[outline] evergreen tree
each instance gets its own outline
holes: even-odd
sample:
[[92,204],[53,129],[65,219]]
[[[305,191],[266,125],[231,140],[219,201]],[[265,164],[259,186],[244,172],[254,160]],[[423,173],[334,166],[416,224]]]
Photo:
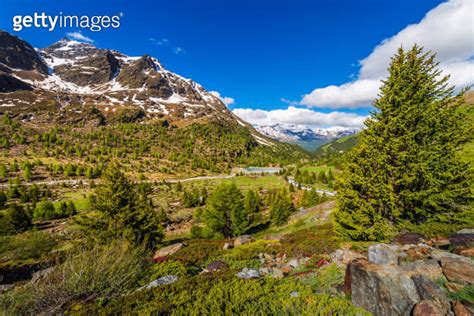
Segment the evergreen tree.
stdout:
[[245,212],[247,215],[247,219],[250,225],[256,221],[260,219],[260,198],[257,192],[255,192],[252,190],[248,190],[246,193],[244,200],[244,204]]
[[147,184],[137,185],[131,182],[119,169],[115,164],[111,164],[104,173],[101,185],[96,189],[95,198],[91,199],[93,209],[98,210],[101,214],[100,223],[88,223],[90,228],[95,228],[101,231],[105,231],[116,238],[125,238],[137,245],[144,245],[151,249],[160,242],[163,235],[161,225],[158,214],[153,208],[149,195],[151,191],[151,187]]
[[270,216],[273,224],[278,226],[286,223],[289,217],[295,210],[291,197],[285,188],[283,188],[275,193],[273,196],[269,206],[270,212]]
[[217,237],[224,237],[228,238],[242,234],[248,226],[248,222],[246,217],[242,194],[235,184],[224,184],[219,185],[209,197],[207,206],[204,210],[201,217],[202,221],[206,226],[206,228],[209,232],[208,236]]
[[469,182],[470,172],[468,163],[463,162],[458,155],[461,145],[469,139],[470,127],[466,125],[467,120],[458,110],[463,103],[462,93],[458,95],[453,95],[453,87],[448,86],[448,76],[443,77],[433,54],[425,52],[416,44],[410,51],[404,51],[401,47],[393,58],[389,69],[389,77],[383,82],[378,99],[373,103],[376,110],[366,122],[367,128],[360,134],[359,143],[349,154],[348,162],[338,195],[339,208],[335,215],[336,229],[343,236],[356,240],[377,240],[386,239],[397,227],[444,222],[448,224],[464,219],[473,223],[472,211],[465,207],[471,197]]

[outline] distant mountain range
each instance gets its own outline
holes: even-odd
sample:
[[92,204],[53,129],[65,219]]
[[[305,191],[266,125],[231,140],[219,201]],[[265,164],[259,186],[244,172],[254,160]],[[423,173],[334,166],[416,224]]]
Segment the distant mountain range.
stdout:
[[298,144],[308,150],[313,150],[330,141],[358,133],[361,129],[357,128],[336,127],[324,128],[314,128],[306,125],[288,124],[275,124],[273,125],[258,125],[254,126],[257,131],[266,136],[276,140],[289,143]]

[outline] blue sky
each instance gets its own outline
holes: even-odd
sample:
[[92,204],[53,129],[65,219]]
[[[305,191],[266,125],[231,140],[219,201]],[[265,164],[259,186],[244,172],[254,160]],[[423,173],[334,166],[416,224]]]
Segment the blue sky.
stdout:
[[[93,32],[81,29],[82,35],[92,39],[95,45],[102,48],[113,48],[130,55],[140,55],[147,53],[156,57],[170,70],[201,83],[206,89],[216,91],[227,98],[230,107],[247,120],[256,123],[285,121],[282,117],[294,115],[294,120],[287,123],[309,123],[316,126],[352,125],[344,120],[359,118],[359,126],[362,116],[367,114],[376,84],[387,65],[382,65],[390,53],[390,47],[382,50],[382,57],[372,56],[383,41],[393,37],[414,25],[421,25],[422,32],[413,32],[400,38],[401,43],[413,41],[427,42],[429,47],[438,50],[444,38],[435,39],[429,28],[422,25],[429,11],[441,11],[435,19],[454,19],[455,14],[472,8],[472,1],[455,0],[449,3],[427,0],[308,1],[139,1],[110,0],[106,1],[1,0],[0,28],[16,34],[37,47],[44,47],[79,29],[56,29],[53,33],[43,29],[25,29],[19,32],[12,31],[12,16],[34,13],[84,15],[115,15],[123,12],[120,28]],[[472,67],[472,39],[465,39],[474,33],[473,17],[465,17],[463,36],[464,45],[459,51],[447,53],[446,61],[460,60]],[[338,119],[328,120],[335,112],[344,117],[339,125]],[[359,62],[368,58],[369,65]],[[305,121],[311,115],[316,121]],[[318,115],[326,119],[317,120]]]

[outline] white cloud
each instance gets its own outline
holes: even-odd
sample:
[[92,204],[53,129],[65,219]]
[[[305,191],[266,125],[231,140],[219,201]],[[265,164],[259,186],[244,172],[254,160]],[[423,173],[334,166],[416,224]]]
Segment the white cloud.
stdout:
[[323,113],[304,108],[298,108],[290,105],[287,109],[270,110],[270,111],[256,109],[234,109],[232,112],[245,121],[255,125],[270,125],[278,123],[299,124],[317,127],[340,126],[347,127],[356,127],[360,128],[364,127],[363,121],[368,117],[358,115],[354,113],[335,112]]
[[359,62],[361,66],[357,80],[337,86],[330,86],[316,89],[302,98],[301,103],[302,105],[332,108],[351,107],[366,107],[376,98],[381,79],[387,76],[387,69],[391,58],[399,47],[403,46],[406,50],[416,43],[427,49],[437,53],[437,59],[444,74],[451,74],[451,83],[459,88],[474,83],[474,20],[472,16],[474,9],[474,0],[453,0],[441,4],[427,13],[420,22],[408,26],[392,37],[385,39],[373,50],[371,54]]
[[181,47],[177,47],[174,49],[174,53],[176,54],[180,54],[184,53],[184,51]]
[[85,42],[92,43],[95,41],[89,37],[83,35],[82,33],[78,32],[68,32],[67,35],[68,37],[81,41]]
[[235,102],[234,98],[229,97],[221,96],[219,92],[215,91],[210,91],[211,94],[217,97],[227,106],[234,104]]

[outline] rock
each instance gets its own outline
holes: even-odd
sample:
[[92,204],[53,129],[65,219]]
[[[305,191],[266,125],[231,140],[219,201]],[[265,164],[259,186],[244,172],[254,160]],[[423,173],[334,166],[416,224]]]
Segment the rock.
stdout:
[[452,282],[446,282],[445,285],[447,289],[451,292],[458,292],[464,288],[465,287],[464,285]]
[[440,310],[437,305],[430,301],[426,300],[422,300],[422,301],[416,304],[413,310],[412,315],[413,316],[442,316],[446,315],[446,313]]
[[455,248],[462,247],[468,248],[469,247],[473,247],[474,245],[474,233],[456,233],[458,234],[450,235],[449,239],[451,243]]
[[159,286],[169,284],[171,284],[177,281],[178,279],[178,277],[173,275],[168,275],[159,278],[151,282],[143,288],[148,289],[150,289]]
[[53,272],[54,268],[52,267],[41,270],[40,270],[34,273],[31,280],[32,283],[35,284],[37,283]]
[[451,243],[448,238],[440,237],[438,237],[431,240],[430,239],[430,244],[435,247],[446,249],[451,245]]
[[418,293],[421,299],[431,303],[435,304],[438,310],[443,313],[440,315],[444,315],[449,311],[450,307],[449,299],[445,293],[436,283],[431,280],[426,278],[421,275],[413,275],[412,278]]
[[473,261],[464,257],[458,256],[460,258],[445,257],[441,259],[441,263],[444,274],[449,281],[467,285],[470,285],[474,283],[474,266]]
[[298,268],[300,264],[298,259],[291,259],[288,263],[288,265],[292,267],[293,268]]
[[248,235],[243,235],[235,238],[233,245],[235,247],[237,247],[244,244],[250,243],[254,241],[254,238],[252,236]]
[[348,249],[337,249],[337,250],[333,252],[329,255],[331,259],[331,261],[335,263],[340,267],[344,267],[350,262],[356,259],[361,258],[366,258],[361,254],[356,252]]
[[284,277],[284,274],[282,270],[277,268],[274,268],[272,271],[272,277],[278,279],[280,279]]
[[404,245],[401,249],[405,255],[401,258],[399,258],[403,261],[412,261],[425,260],[429,258],[430,257],[431,247],[428,246],[424,244],[420,244],[416,245]]
[[14,284],[0,284],[0,294],[1,294],[13,288],[14,286]]
[[258,270],[251,268],[252,269],[247,268],[243,268],[242,271],[237,273],[237,277],[243,279],[259,278],[260,276],[260,274]]
[[259,269],[259,274],[264,276],[265,275],[269,275],[270,273],[270,269],[265,267]]
[[227,264],[225,262],[221,261],[213,261],[212,263],[208,264],[205,270],[208,272],[213,272],[221,270],[227,268]]
[[403,255],[401,251],[399,246],[394,245],[382,244],[377,244],[369,247],[368,250],[368,261],[376,264],[385,265],[392,264],[397,265],[400,259]]
[[290,293],[290,297],[295,297],[295,298],[299,296],[299,293],[296,291],[294,291]]
[[434,259],[430,259],[425,261],[419,261],[406,263],[401,266],[400,269],[405,272],[408,276],[412,276],[418,274],[431,280],[435,281],[442,277],[443,277],[443,271],[441,267],[438,262]]
[[398,244],[404,245],[411,244],[418,244],[426,241],[427,239],[424,235],[417,233],[403,233],[405,234],[400,234],[396,236],[395,236],[393,241]]
[[281,267],[281,271],[285,274],[286,274],[290,273],[293,269],[292,267],[288,265],[283,265],[285,266]]
[[233,244],[231,243],[224,243],[223,250],[227,250],[233,248]]
[[474,228],[465,228],[457,232],[457,234],[474,234]]
[[287,257],[286,254],[282,253],[277,253],[276,256],[276,261],[279,262],[285,261]]
[[154,256],[153,259],[155,261],[160,261],[161,258],[164,258],[170,256],[174,254],[184,247],[184,244],[180,243],[179,243],[164,247],[156,251]]
[[421,300],[414,283],[415,282],[396,266],[392,265],[378,265],[370,262],[364,259],[355,259],[348,266],[350,277],[350,286],[352,302],[354,305],[362,307],[376,315],[409,315],[415,304]]
[[461,302],[457,301],[453,301],[452,306],[455,316],[471,316],[472,314]]
[[474,247],[460,247],[456,249],[455,248],[454,252],[459,255],[466,257],[474,257]]

